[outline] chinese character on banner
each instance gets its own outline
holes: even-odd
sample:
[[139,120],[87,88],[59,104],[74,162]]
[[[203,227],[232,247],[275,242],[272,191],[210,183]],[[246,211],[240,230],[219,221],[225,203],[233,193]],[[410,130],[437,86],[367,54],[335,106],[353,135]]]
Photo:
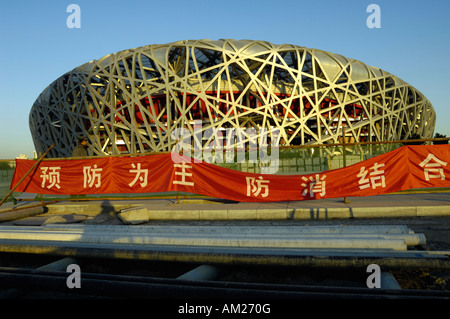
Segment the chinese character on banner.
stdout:
[[180,163],[182,164],[174,164],[174,167],[177,168],[181,168],[181,172],[175,171],[175,175],[181,176],[181,180],[175,180],[174,179],[173,184],[177,184],[189,186],[194,186],[194,182],[192,182],[186,181],[186,177],[192,177],[192,173],[190,173],[186,172],[186,169],[190,169],[193,167],[189,165],[187,165],[184,161]]
[[101,186],[101,174],[102,168],[97,168],[97,165],[92,166],[94,167],[88,166],[83,167],[84,183],[84,188],[88,188],[87,187],[91,188],[94,186],[97,188]]
[[130,169],[129,171],[130,173],[134,173],[136,174],[134,180],[130,183],[129,184],[130,187],[134,186],[139,179],[140,183],[140,186],[143,187],[147,186],[148,174],[148,169],[141,169],[141,163],[138,163],[137,166],[133,163],[131,165],[133,169]]
[[60,189],[60,184],[59,186],[60,180],[60,174],[59,169],[60,171],[61,167],[41,167],[42,175],[39,176],[42,178],[41,188],[45,187],[46,182],[48,182],[47,188],[49,189],[53,187]]
[[[366,188],[371,187],[374,189],[377,187],[381,187],[385,188],[386,187],[385,183],[385,179],[384,170],[378,170],[385,166],[385,164],[381,164],[375,163],[374,165],[367,170],[366,169],[365,167],[361,167],[361,169],[358,175],[356,176],[360,178],[361,179],[357,182],[359,183],[359,187],[361,190]],[[370,169],[372,171],[369,173]],[[369,174],[369,177],[366,176]]]
[[302,177],[302,180],[306,182],[301,184],[304,188],[303,194],[301,195],[306,196],[309,190],[310,196],[310,197],[314,197],[314,193],[318,193],[322,198],[326,193],[326,183],[325,181],[326,175],[323,175],[321,178],[319,174],[315,174],[315,178],[312,176],[308,177],[310,178]]
[[[261,176],[257,179],[252,177],[246,177],[247,187],[247,196],[249,196],[252,194],[256,197],[261,193],[262,197],[267,197],[269,193],[269,189],[268,185],[270,181],[268,180],[264,180]],[[262,194],[261,192],[262,190],[263,190]]]
[[440,178],[441,180],[445,180],[445,178],[444,171],[442,167],[446,167],[447,163],[439,159],[433,154],[429,153],[425,160],[424,160],[419,164],[424,170],[425,179],[428,181],[432,178]]

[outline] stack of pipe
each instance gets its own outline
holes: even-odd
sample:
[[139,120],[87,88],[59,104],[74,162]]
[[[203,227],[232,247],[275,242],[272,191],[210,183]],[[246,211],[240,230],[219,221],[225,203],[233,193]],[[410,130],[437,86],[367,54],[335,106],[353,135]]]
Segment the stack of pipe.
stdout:
[[175,226],[130,226],[120,225],[48,224],[40,227],[0,226],[0,240],[52,241],[103,244],[158,245],[163,245],[199,247],[210,246],[219,247],[292,248],[360,249],[374,249],[407,250],[409,246],[424,245],[426,242],[424,234],[416,234],[406,226],[401,225],[339,226]]

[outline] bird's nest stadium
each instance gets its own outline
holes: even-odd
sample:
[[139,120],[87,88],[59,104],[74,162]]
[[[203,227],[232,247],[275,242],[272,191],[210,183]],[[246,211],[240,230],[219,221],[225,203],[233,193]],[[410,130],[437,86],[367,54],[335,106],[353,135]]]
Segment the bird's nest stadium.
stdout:
[[[251,137],[245,133],[250,129],[257,133],[264,131],[272,141],[282,141],[287,145],[339,143],[344,128],[351,141],[360,142],[403,140],[416,136],[429,139],[433,135],[436,117],[431,103],[418,90],[399,78],[383,70],[337,54],[289,44],[278,45],[263,41],[221,39],[217,41],[207,40],[192,40],[150,45],[118,52],[84,64],[63,75],[48,86],[38,97],[31,109],[29,123],[36,151],[42,153],[54,143],[48,157],[70,157],[79,136],[88,136],[90,156],[129,154],[170,151],[178,141],[172,132],[182,127],[194,135],[208,131],[216,132],[223,130],[243,132],[244,142]],[[203,138],[202,146],[211,142],[211,138]]]

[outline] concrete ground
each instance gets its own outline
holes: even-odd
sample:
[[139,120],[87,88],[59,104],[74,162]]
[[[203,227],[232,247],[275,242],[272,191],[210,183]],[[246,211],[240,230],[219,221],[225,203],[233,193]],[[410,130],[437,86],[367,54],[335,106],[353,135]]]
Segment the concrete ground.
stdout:
[[[105,215],[116,214],[124,223],[138,224],[154,220],[170,220],[174,221],[193,220],[318,220],[417,217],[450,216],[450,192],[436,193],[416,192],[418,193],[394,194],[365,197],[340,198],[303,201],[254,203],[248,202],[236,202],[217,199],[156,199],[88,199],[71,200],[63,199],[56,202],[46,202],[46,209],[41,212],[46,216],[63,215],[73,214],[83,215],[92,222],[101,224],[101,220]],[[36,209],[27,216],[27,211],[42,203],[35,201],[19,201],[15,204],[11,200],[0,207],[0,222],[8,222],[18,215],[22,218],[40,215]]]
[[366,197],[350,197],[345,203],[343,198],[288,202],[250,203],[226,201],[218,199],[181,199],[178,203],[177,199],[166,199],[88,200],[81,198],[77,201],[62,200],[48,203],[44,209],[39,202],[32,201],[6,202],[0,208],[0,225],[40,226],[44,224],[65,223],[100,224],[156,225],[160,224],[191,225],[232,225],[236,224],[257,225],[288,225],[371,224],[397,224],[406,225],[416,232],[421,232],[426,235],[428,244],[434,250],[450,250],[450,193],[444,192],[438,193],[416,192],[417,193],[395,194]]

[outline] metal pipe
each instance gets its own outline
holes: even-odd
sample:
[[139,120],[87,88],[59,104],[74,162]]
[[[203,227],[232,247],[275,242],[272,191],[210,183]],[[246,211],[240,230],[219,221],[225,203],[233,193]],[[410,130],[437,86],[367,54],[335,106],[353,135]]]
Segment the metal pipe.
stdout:
[[[46,241],[64,241],[88,243],[115,244],[152,245],[207,246],[238,247],[254,247],[301,248],[324,248],[381,249],[406,250],[407,244],[404,238],[400,237],[383,238],[377,235],[372,236],[368,235],[341,236],[307,235],[291,235],[285,236],[281,235],[267,236],[237,236],[234,234],[226,235],[207,235],[163,234],[148,235],[142,234],[111,234],[103,232],[88,232],[84,233],[76,232],[38,231],[33,230],[25,231],[20,231],[12,229],[11,231],[0,231],[0,239],[11,240]],[[418,241],[421,239],[414,239],[414,242]]]
[[395,227],[344,227],[324,227],[304,226],[289,228],[279,228],[271,226],[262,227],[214,227],[178,226],[164,228],[147,226],[138,228],[119,226],[94,226],[90,225],[70,227],[54,225],[48,225],[39,228],[0,226],[0,239],[15,240],[66,241],[90,243],[146,245],[177,245],[238,247],[321,248],[381,248],[399,250],[406,250],[408,246],[422,245],[426,242],[424,234],[410,233],[407,227],[400,233],[395,231]]
[[[99,225],[77,224],[48,224],[39,229],[51,230],[87,232],[85,231],[95,231],[135,233],[182,233],[187,234],[191,233],[196,234],[213,234],[224,233],[229,234],[233,233],[240,234],[332,234],[411,234],[413,233],[407,225],[320,225],[306,226],[302,225],[276,226],[257,226],[223,225],[217,226],[199,225],[170,225],[172,224],[136,226],[129,227],[122,225]],[[0,226],[0,231],[11,229],[10,226]],[[29,227],[16,227],[17,230],[29,230]]]
[[394,269],[432,269],[449,271],[450,267],[450,251],[436,252],[418,251],[366,250],[328,250],[248,248],[207,247],[142,245],[138,246],[133,245],[80,243],[64,242],[53,242],[9,241],[1,240],[0,245],[0,252],[10,253],[39,254],[45,254],[59,256],[132,260],[183,262],[202,264],[211,264],[224,265],[228,264],[282,266],[293,266],[327,268],[365,268],[370,264],[377,264],[385,270]]
[[434,298],[450,298],[450,292],[444,291],[377,289],[373,289],[354,287],[315,286],[299,285],[262,284],[256,283],[226,282],[188,281],[175,279],[140,277],[98,274],[83,274],[81,288],[69,289],[66,285],[67,273],[31,273],[20,270],[1,270],[0,275],[0,284],[5,287],[17,287],[39,291],[55,291],[75,294],[133,298],[191,298],[210,299],[239,298],[297,298],[301,297],[312,298],[354,298],[358,299],[375,298]]
[[210,265],[202,265],[178,277],[177,278],[177,279],[184,280],[190,280],[195,281],[193,280],[211,281],[216,279],[220,274],[221,270],[219,267]]
[[[346,130],[345,126],[342,127],[343,135],[343,139],[342,146],[343,150],[342,155],[343,153],[343,167],[347,167],[346,156],[346,147],[345,149],[346,143]],[[351,203],[351,201],[349,201],[347,197],[344,197],[344,203],[347,204]]]

